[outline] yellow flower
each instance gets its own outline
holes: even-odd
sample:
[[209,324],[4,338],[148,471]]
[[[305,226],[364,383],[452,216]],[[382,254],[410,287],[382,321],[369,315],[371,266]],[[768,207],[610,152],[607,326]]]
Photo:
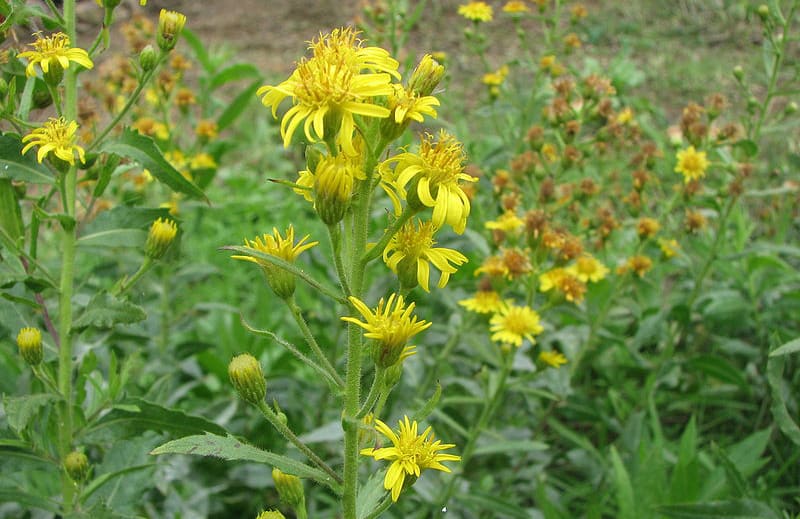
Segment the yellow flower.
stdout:
[[504,6],[502,10],[507,13],[514,14],[526,13],[530,11],[524,1],[516,0],[512,0],[507,2]]
[[658,240],[658,244],[662,252],[663,256],[667,259],[669,259],[677,255],[680,248],[679,243],[674,239],[670,239],[668,240],[663,238]]
[[493,8],[485,2],[481,1],[473,1],[458,7],[458,14],[469,20],[476,22],[488,22],[492,20],[493,16]]
[[93,68],[93,63],[85,49],[71,47],[69,38],[66,34],[59,32],[47,37],[43,37],[40,32],[36,34],[37,39],[31,46],[35,49],[19,53],[18,57],[30,60],[26,68],[26,76],[31,77],[35,76],[35,65],[38,64],[44,74],[52,73],[56,78],[64,70],[68,69],[70,60],[88,69]]
[[[283,238],[277,228],[273,228],[273,234],[265,234],[261,237],[257,237],[252,241],[245,239],[246,248],[276,257],[292,264],[301,253],[317,245],[318,242],[303,243],[308,239],[309,235],[305,236],[296,243],[294,239],[294,230],[291,224],[287,229]],[[264,259],[248,256],[235,255],[231,258],[257,263],[262,268],[269,284],[279,297],[286,298],[294,294],[295,284],[294,275]]]
[[631,108],[625,107],[616,117],[616,122],[623,125],[633,122],[634,118],[634,114]]
[[619,273],[624,273],[630,270],[636,273],[641,278],[652,268],[653,264],[652,260],[648,257],[644,255],[636,255],[629,258],[626,263],[618,268]]
[[559,352],[553,351],[543,351],[539,353],[538,358],[540,361],[549,366],[554,368],[558,368],[568,362],[565,356]]
[[585,254],[576,259],[574,264],[567,268],[570,273],[584,283],[590,282],[598,282],[606,277],[610,270],[594,257],[588,254]]
[[462,300],[457,303],[470,311],[483,314],[499,312],[503,308],[504,303],[498,293],[492,290],[480,290],[471,298]]
[[[354,317],[346,316],[340,319],[359,326],[365,330],[364,337],[376,340],[377,347],[374,351],[373,360],[380,366],[385,368],[394,365],[400,358],[409,339],[413,336],[429,327],[431,323],[423,320],[418,322],[417,317],[411,315],[415,307],[415,302],[406,306],[403,296],[392,294],[386,302],[382,297],[374,311],[356,297],[350,296],[349,300],[355,308],[367,321],[363,322]],[[413,353],[413,349],[407,352],[409,357]]]
[[286,519],[283,513],[277,510],[267,510],[261,512],[256,519]]
[[442,444],[440,440],[435,440],[431,427],[426,428],[422,434],[418,434],[418,423],[405,416],[403,420],[398,421],[399,430],[397,434],[381,420],[376,419],[376,430],[388,438],[392,443],[393,447],[373,448],[367,448],[360,451],[362,455],[371,456],[377,460],[392,460],[391,464],[384,479],[384,488],[391,491],[392,500],[396,502],[407,483],[406,479],[408,476],[408,486],[412,485],[425,469],[434,469],[449,473],[450,469],[441,463],[447,461],[460,461],[460,456],[438,452],[453,448],[454,444]]
[[410,77],[407,90],[418,96],[429,96],[440,82],[444,75],[446,69],[436,59],[443,60],[444,58],[440,57],[435,59],[431,54],[425,54],[422,58]]
[[507,211],[495,221],[489,221],[485,223],[485,228],[493,230],[500,230],[506,232],[510,232],[517,231],[524,226],[524,221],[512,211]]
[[195,132],[199,137],[205,138],[210,140],[216,138],[218,134],[218,127],[215,121],[208,120],[202,120],[198,122]]
[[509,270],[503,257],[499,255],[494,255],[487,257],[479,268],[475,270],[474,275],[486,274],[491,277],[499,277],[510,276]]
[[16,340],[20,353],[23,358],[29,365],[34,366],[40,364],[43,358],[43,348],[41,331],[35,327],[24,327],[19,330]]
[[83,148],[75,143],[75,134],[79,125],[74,121],[67,121],[62,117],[57,119],[52,117],[39,128],[33,130],[27,135],[22,138],[22,142],[27,142],[21,152],[25,153],[34,146],[40,146],[36,157],[40,164],[48,153],[53,152],[57,158],[74,165],[76,152],[81,163],[85,163],[85,152]]
[[436,230],[432,223],[418,221],[416,226],[411,222],[406,223],[392,238],[383,252],[383,259],[387,266],[400,277],[401,284],[406,287],[413,287],[418,283],[427,293],[429,291],[430,263],[441,272],[438,284],[440,289],[447,285],[450,275],[457,271],[457,267],[467,262],[467,258],[456,250],[434,246],[436,242],[433,237]]
[[400,85],[392,85],[393,89],[393,93],[389,96],[388,105],[393,114],[392,120],[399,125],[413,120],[422,123],[424,120],[424,116],[427,115],[433,118],[437,118],[437,113],[434,107],[440,105],[438,99],[430,95],[422,96],[416,94]]
[[157,42],[161,51],[168,52],[174,48],[186,22],[186,16],[179,12],[161,9],[159,16],[158,30],[157,35]]
[[653,237],[660,229],[660,225],[658,221],[652,218],[646,217],[642,217],[637,223],[637,233],[641,239],[645,239]]
[[190,163],[190,167],[192,170],[207,169],[213,169],[217,167],[217,163],[211,155],[205,152],[201,152],[191,158]]
[[497,70],[493,72],[487,73],[482,77],[482,82],[489,86],[498,86],[502,84],[505,80],[509,72],[509,69],[507,65],[504,65]]
[[152,223],[149,231],[145,246],[145,251],[147,256],[153,259],[158,259],[162,258],[173,241],[177,233],[177,227],[174,221],[167,219],[159,218]]
[[452,226],[455,232],[460,234],[464,231],[470,211],[469,199],[459,184],[460,179],[475,183],[478,179],[463,172],[463,166],[465,155],[462,144],[453,136],[442,130],[438,137],[438,141],[434,141],[434,136],[427,134],[422,138],[418,153],[405,152],[391,158],[387,162],[395,162],[394,179],[399,189],[403,190],[411,182],[408,201],[411,206],[419,208],[424,206],[433,208],[432,223],[438,229],[445,223]]
[[490,325],[491,339],[506,345],[521,346],[523,339],[528,339],[531,344],[535,344],[535,340],[534,336],[540,334],[543,330],[538,313],[528,306],[516,306],[512,304],[504,304],[502,308],[490,318]]
[[583,300],[584,295],[586,291],[586,285],[574,274],[568,268],[555,268],[543,273],[539,277],[541,292],[547,292],[553,289],[564,294],[566,300],[577,303]]
[[692,145],[687,148],[677,152],[677,162],[674,171],[680,173],[684,176],[684,182],[687,184],[693,180],[697,180],[705,176],[705,173],[710,163],[705,152],[698,152]]
[[257,92],[265,106],[271,106],[273,115],[277,118],[277,108],[286,97],[292,97],[293,105],[282,118],[281,129],[284,145],[288,146],[295,131],[304,120],[303,130],[306,137],[310,142],[334,140],[347,154],[356,155],[352,142],[355,126],[354,115],[382,118],[390,117],[389,108],[372,103],[372,97],[392,95],[391,76],[400,77],[397,72],[398,62],[389,56],[388,51],[375,47],[364,47],[352,28],[341,28],[320,36],[316,41],[311,42],[312,58],[302,59],[288,79],[276,86],[263,86]]

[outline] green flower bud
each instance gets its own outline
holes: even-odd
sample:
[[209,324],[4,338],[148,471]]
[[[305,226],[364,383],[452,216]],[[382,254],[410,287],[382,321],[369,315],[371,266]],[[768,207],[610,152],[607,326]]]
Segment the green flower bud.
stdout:
[[285,519],[285,517],[280,511],[274,510],[270,510],[268,511],[264,511],[259,514],[256,519]]
[[732,72],[736,80],[740,82],[743,80],[744,76],[744,70],[742,66],[741,65],[737,65],[733,68]]
[[798,105],[796,102],[792,101],[793,102],[788,103],[785,109],[785,114],[787,115],[791,115],[797,112],[798,110]]
[[444,76],[445,70],[444,66],[440,64],[430,55],[426,53],[420,61],[413,73],[409,81],[408,90],[414,94],[421,97],[431,95]]
[[17,336],[17,344],[21,355],[26,362],[31,366],[36,366],[42,362],[43,356],[42,336],[40,330],[34,327],[25,327],[20,330]]
[[297,476],[287,474],[275,467],[272,471],[272,476],[281,501],[295,509],[304,505],[305,500],[302,482]]
[[258,405],[263,401],[266,395],[266,381],[259,361],[251,355],[246,353],[234,357],[229,364],[228,371],[230,380],[240,397],[247,402]]
[[156,52],[152,46],[148,44],[141,51],[139,55],[139,63],[143,71],[146,72],[150,71],[154,69],[157,62],[157,57]]
[[160,49],[164,52],[169,52],[174,48],[186,22],[186,16],[177,12],[164,9],[160,10],[157,38],[157,42]]
[[89,473],[89,461],[84,453],[78,451],[74,451],[68,454],[64,460],[64,467],[69,477],[75,482],[81,482],[85,480]]
[[761,4],[757,9],[757,13],[761,20],[765,22],[769,19],[770,15],[770,11],[769,7],[765,4]]
[[151,225],[145,246],[145,254],[150,258],[156,260],[162,258],[173,241],[177,233],[177,226],[173,220],[159,218]]

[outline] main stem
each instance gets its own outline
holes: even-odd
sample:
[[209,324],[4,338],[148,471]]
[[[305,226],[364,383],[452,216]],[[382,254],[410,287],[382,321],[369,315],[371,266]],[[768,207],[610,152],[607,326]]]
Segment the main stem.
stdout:
[[[360,328],[350,322],[348,330],[347,365],[346,371],[344,405],[342,422],[344,433],[344,492],[342,502],[344,519],[355,519],[358,481],[358,416],[360,405],[361,363],[362,338]],[[352,258],[349,278],[352,295],[360,299],[363,294],[364,266],[359,259],[366,250],[371,194],[369,180],[360,183],[354,210],[352,249],[347,257]],[[370,154],[365,169],[368,174],[374,170],[377,162],[374,154]]]
[[[73,424],[72,337],[71,333],[72,317],[72,309],[71,300],[73,295],[76,235],[76,226],[74,221],[70,224],[62,224],[61,241],[61,249],[62,264],[59,288],[59,316],[58,321],[60,344],[58,360],[58,375],[57,379],[58,389],[63,399],[58,436],[58,449],[62,461],[72,449]],[[65,70],[64,79],[64,92],[62,112],[66,120],[75,120],[77,115],[77,80],[74,68]],[[65,213],[70,217],[75,218],[77,170],[73,164],[62,178],[61,187]],[[76,41],[75,0],[64,0],[63,7],[64,29],[71,41]],[[63,506],[65,512],[71,512],[75,505],[75,486],[66,473],[62,471],[62,484]]]

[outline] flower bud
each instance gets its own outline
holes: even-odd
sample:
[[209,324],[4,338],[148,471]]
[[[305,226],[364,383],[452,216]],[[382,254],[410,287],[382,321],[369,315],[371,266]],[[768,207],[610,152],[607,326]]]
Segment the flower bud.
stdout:
[[43,358],[43,353],[42,338],[40,330],[34,327],[25,327],[20,330],[17,336],[17,343],[21,355],[26,362],[31,366],[35,366],[41,363]]
[[787,104],[784,111],[786,115],[791,115],[797,112],[798,110],[798,105],[796,102],[792,101]]
[[280,511],[274,510],[270,510],[268,511],[264,511],[259,514],[256,519],[285,519],[285,517]]
[[737,65],[733,68],[732,72],[736,80],[740,82],[743,80],[744,76],[744,70],[742,66],[741,65]]
[[230,380],[240,397],[247,402],[257,405],[263,401],[266,395],[266,382],[261,365],[257,359],[249,354],[242,354],[233,358],[229,364],[228,371]]
[[280,497],[281,501],[295,509],[303,506],[305,501],[303,485],[299,477],[285,473],[277,468],[273,468],[272,475],[276,489]]
[[107,9],[113,9],[117,7],[121,2],[121,0],[98,0],[98,4],[102,7],[106,8]]
[[420,61],[413,73],[409,81],[408,90],[414,94],[421,97],[431,95],[435,88],[440,82],[444,76],[445,70],[444,66],[438,63],[430,54],[426,54]]
[[160,10],[157,38],[157,42],[160,49],[164,52],[169,52],[174,48],[186,22],[186,16],[177,12],[164,9]]
[[173,220],[159,218],[151,225],[145,246],[145,252],[148,257],[155,260],[162,258],[173,241],[177,233],[177,226]]
[[770,15],[770,11],[769,7],[765,4],[760,4],[762,5],[759,5],[756,12],[761,19],[761,20],[765,22],[769,19]]
[[75,482],[81,482],[85,480],[89,472],[89,461],[87,457],[84,453],[78,451],[74,451],[69,453],[64,460],[64,467],[69,477]]
[[340,153],[337,157],[325,157],[319,161],[315,173],[314,189],[316,194],[315,208],[322,221],[328,225],[333,225],[341,221],[349,208],[354,184],[354,172],[345,155]]
[[152,45],[147,44],[141,51],[139,55],[139,63],[141,68],[144,72],[148,72],[154,69],[157,61],[157,56],[155,51]]

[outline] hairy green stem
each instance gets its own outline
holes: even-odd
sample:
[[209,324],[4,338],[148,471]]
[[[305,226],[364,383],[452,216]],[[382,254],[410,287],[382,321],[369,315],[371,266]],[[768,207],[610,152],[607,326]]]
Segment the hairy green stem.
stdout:
[[310,461],[327,474],[335,481],[341,485],[342,481],[341,477],[315,453],[307,446],[281,421],[273,410],[267,405],[265,401],[261,401],[258,405],[258,408],[275,429],[300,450]]
[[384,368],[376,367],[372,385],[364,402],[356,417],[357,419],[361,419],[369,413],[371,409],[383,392],[383,385],[385,370]]
[[123,279],[111,292],[113,295],[118,296],[123,294],[135,285],[150,269],[153,265],[153,260],[149,257],[145,257],[143,262],[132,277]]
[[343,386],[344,382],[325,354],[319,346],[316,340],[308,326],[304,318],[300,309],[295,302],[294,297],[290,297],[286,302],[304,338],[311,349],[321,363],[323,368],[329,373],[339,386]]
[[342,259],[342,240],[340,224],[327,225],[335,267],[340,280],[340,285],[345,295],[351,295],[347,274],[345,271]]

